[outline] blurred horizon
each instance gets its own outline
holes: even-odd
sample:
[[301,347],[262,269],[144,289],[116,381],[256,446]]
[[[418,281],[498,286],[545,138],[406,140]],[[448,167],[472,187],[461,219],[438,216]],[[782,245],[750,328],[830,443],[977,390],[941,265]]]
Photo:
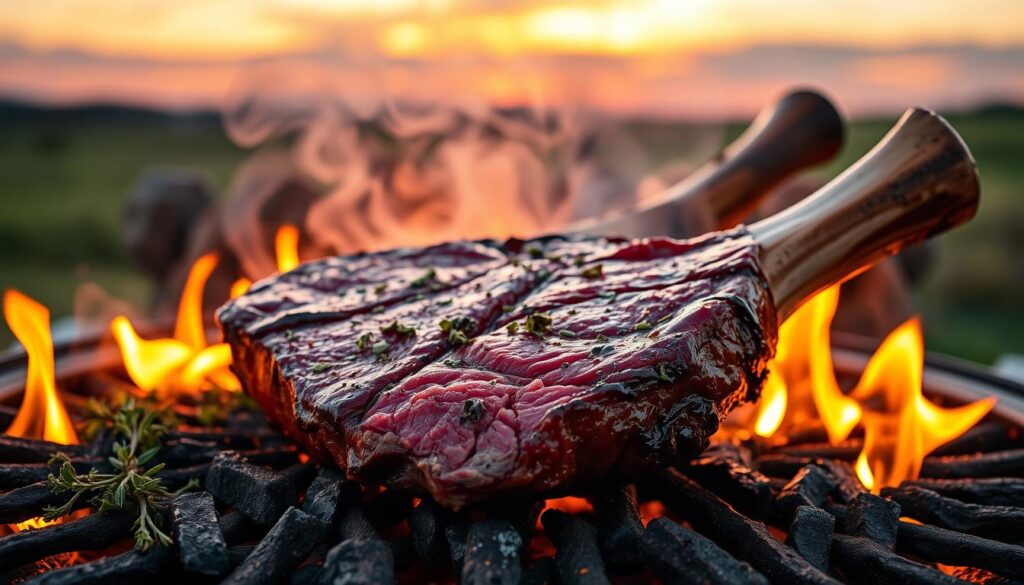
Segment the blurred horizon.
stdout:
[[747,116],[791,85],[809,85],[833,96],[850,117],[897,113],[911,105],[958,112],[993,103],[1024,104],[1024,3],[1002,0],[893,3],[873,0],[793,1],[784,6],[748,0],[527,2],[482,0],[382,0],[377,2],[302,0],[270,0],[258,4],[229,0],[163,2],[42,0],[0,12],[0,98],[52,105],[107,103],[170,110],[221,109],[234,93],[258,80],[300,93],[342,86],[351,103],[375,102],[384,97],[435,99],[450,96],[452,87],[498,106],[581,106],[614,115],[714,119]]

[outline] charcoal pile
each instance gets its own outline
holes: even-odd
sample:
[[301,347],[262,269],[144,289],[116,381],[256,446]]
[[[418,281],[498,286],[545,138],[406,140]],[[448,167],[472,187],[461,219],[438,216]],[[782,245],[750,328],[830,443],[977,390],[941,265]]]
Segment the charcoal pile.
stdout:
[[[608,486],[551,500],[519,497],[483,502],[454,512],[425,496],[356,483],[334,468],[317,466],[265,422],[260,412],[243,406],[213,426],[179,413],[149,465],[165,464],[157,474],[168,493],[188,486],[149,515],[169,541],[138,547],[138,508],[99,511],[83,495],[59,522],[0,536],[0,572],[12,583],[61,584],[139,582],[308,583],[726,583],[947,582],[1010,583],[1023,578],[1024,466],[1019,455],[1024,446],[1019,430],[994,417],[926,458],[922,477],[873,496],[862,488],[847,457],[809,434],[802,443],[773,447],[753,442],[715,440],[707,451],[688,463],[647,476],[630,486]],[[47,506],[64,506],[70,494],[53,492],[49,474],[61,474],[62,462],[51,459],[54,452],[63,452],[73,473],[112,472],[103,455],[117,439],[107,430],[86,444],[70,446],[8,437],[0,438],[0,522],[12,526],[44,515]]]

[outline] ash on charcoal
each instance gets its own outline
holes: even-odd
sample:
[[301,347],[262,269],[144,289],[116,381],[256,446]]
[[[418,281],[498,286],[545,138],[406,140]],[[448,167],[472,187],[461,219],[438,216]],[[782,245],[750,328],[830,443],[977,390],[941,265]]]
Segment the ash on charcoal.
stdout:
[[226,585],[268,585],[279,582],[304,560],[329,530],[326,524],[294,507],[290,507],[264,537],[252,552],[222,583]]
[[901,509],[899,504],[885,498],[863,492],[848,505],[844,520],[844,531],[848,534],[869,539],[891,551],[895,544]]
[[324,561],[322,585],[387,585],[395,582],[394,562],[391,549],[381,540],[345,540],[331,549]]
[[716,584],[720,585],[735,584],[767,585],[767,579],[748,564],[736,559],[708,538],[664,518],[657,518],[649,523],[643,535],[641,549],[645,564],[665,583],[688,585]]
[[180,495],[171,502],[171,513],[173,521],[173,533],[182,566],[186,572],[212,576],[225,574],[230,568],[226,541],[217,520],[213,496],[207,492],[198,492]]
[[522,538],[511,522],[500,520],[488,520],[471,524],[467,534],[464,560],[461,572],[461,583],[468,585],[515,585],[519,583],[522,570],[519,558],[519,552],[522,545]]
[[581,518],[553,509],[544,513],[541,519],[545,531],[556,546],[555,562],[557,574],[562,585],[595,585],[609,583],[597,541],[596,528]]
[[218,499],[223,502],[231,505],[245,514],[256,523],[266,525],[273,524],[287,508],[298,500],[298,488],[285,474],[250,463],[233,452],[222,452],[216,456],[204,482],[204,487]]
[[835,518],[823,509],[809,506],[799,506],[796,510],[788,531],[786,543],[790,546],[802,557],[815,567],[824,572],[828,570],[832,536],[835,526]]

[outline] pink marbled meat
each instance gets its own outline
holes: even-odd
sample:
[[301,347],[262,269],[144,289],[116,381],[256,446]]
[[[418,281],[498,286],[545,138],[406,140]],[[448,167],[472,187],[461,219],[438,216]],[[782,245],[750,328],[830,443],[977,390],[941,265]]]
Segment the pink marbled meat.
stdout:
[[[504,493],[565,490],[614,477],[632,477],[699,451],[733,405],[757,395],[776,332],[774,311],[752,238],[740,229],[688,241],[661,239],[633,242],[598,239],[458,243],[315,261],[257,284],[249,293],[223,307],[218,315],[245,387],[283,428],[318,458],[338,463],[354,478],[427,489],[439,501],[455,507]],[[539,336],[523,330],[526,317],[539,313],[551,316],[550,331]],[[443,319],[458,319],[470,343],[458,346],[439,325]],[[369,333],[372,342],[387,341],[385,352],[356,341]],[[385,329],[394,322],[415,330],[414,336]]]

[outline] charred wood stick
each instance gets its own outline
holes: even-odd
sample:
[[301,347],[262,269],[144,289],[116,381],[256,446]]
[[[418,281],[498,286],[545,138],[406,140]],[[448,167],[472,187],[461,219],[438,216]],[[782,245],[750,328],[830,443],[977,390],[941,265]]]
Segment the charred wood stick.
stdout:
[[828,443],[812,443],[783,446],[772,450],[771,453],[800,457],[820,458],[845,461],[850,462],[855,461],[863,447],[863,439],[851,439],[839,445],[832,445]]
[[792,478],[800,469],[809,464],[815,463],[815,459],[811,457],[782,454],[773,454],[769,453],[760,456],[755,459],[754,464],[755,468],[763,474],[772,477]]
[[212,576],[218,576],[226,573],[230,568],[227,545],[217,517],[213,496],[206,491],[180,495],[171,502],[171,511],[174,539],[177,545],[179,558],[183,567],[186,572]]
[[438,564],[448,557],[447,544],[445,536],[446,513],[431,499],[423,499],[419,505],[414,508],[410,516],[409,523],[413,544],[419,557],[428,564]]
[[599,545],[604,559],[610,566],[628,568],[637,566],[640,560],[639,544],[645,530],[639,513],[636,490],[633,486],[617,486],[601,490],[591,498],[595,513]]
[[799,506],[795,511],[792,522],[789,527],[786,543],[790,546],[802,557],[822,572],[828,572],[832,536],[835,526],[835,518],[823,509],[809,506]]
[[834,534],[832,545],[832,560],[847,581],[856,584],[875,585],[879,583],[899,583],[905,585],[962,585],[961,581],[938,570],[912,561],[902,557],[870,539],[839,534]]
[[262,536],[264,530],[242,513],[236,510],[228,513],[220,517],[218,522],[225,541],[229,544],[235,544],[251,538]]
[[274,523],[288,507],[298,500],[299,490],[292,478],[280,472],[250,463],[235,453],[223,452],[216,457],[205,479],[204,487],[219,500],[233,506],[258,524],[269,525]]
[[977,455],[969,455],[934,457],[928,457],[924,460],[920,474],[921,477],[935,478],[1004,477],[1024,477],[1024,449],[1013,449]]
[[[556,546],[555,563],[560,585],[596,585],[609,583],[597,541],[597,530],[588,522],[579,517],[556,510],[549,510],[540,518],[546,533]],[[467,563],[469,558],[467,551]]]
[[167,548],[162,546],[154,546],[144,553],[132,550],[115,556],[101,558],[97,560],[44,573],[23,583],[34,585],[99,585],[138,584],[140,579],[153,578],[170,581],[175,574],[173,553]]
[[811,464],[800,469],[790,482],[785,485],[775,500],[775,516],[788,523],[793,517],[798,507],[804,506],[817,508],[823,504],[831,493],[837,488],[838,482],[831,474],[821,467]]
[[976,425],[958,437],[933,451],[931,456],[946,456],[967,455],[977,453],[1001,451],[1020,447],[1024,438],[1018,428],[1009,426],[997,421],[986,421]]
[[453,568],[460,574],[463,566],[465,556],[468,531],[469,528],[468,523],[463,516],[458,516],[450,520],[445,526],[445,538],[448,544],[449,553]]
[[825,459],[818,459],[813,463],[822,468],[827,470],[836,481],[836,488],[832,495],[842,503],[849,503],[861,494],[867,492],[865,488],[857,476],[856,472],[850,463]]
[[[43,515],[46,506],[60,506],[67,502],[70,497],[70,494],[54,494],[46,482],[41,482],[8,491],[0,495],[0,523],[10,524],[20,522]],[[88,498],[79,498],[74,504],[73,509],[86,508],[89,504]]]
[[1015,507],[982,505],[962,502],[923,488],[910,486],[897,489],[884,489],[882,493],[896,502],[902,507],[902,513],[922,522],[962,532],[1004,540],[1010,539],[1014,542],[1020,542],[1024,534],[1024,508]]
[[341,472],[332,468],[323,468],[306,491],[302,507],[303,511],[315,517],[333,527],[339,518],[339,513],[353,505],[361,498],[361,491],[359,485],[345,478]]
[[329,551],[323,566],[323,578],[321,582],[325,585],[389,585],[395,583],[395,571],[391,548],[381,540],[344,540]]
[[901,511],[899,504],[885,498],[868,493],[863,493],[848,504],[843,521],[844,531],[850,535],[869,539],[890,550],[894,549]]
[[763,523],[751,519],[739,513],[725,502],[692,480],[673,470],[669,470],[655,475],[651,486],[664,504],[677,514],[687,519],[700,531],[738,558],[747,562],[774,582],[821,584],[825,583],[834,584],[835,580],[813,566],[793,550],[774,538]]
[[960,565],[976,567],[1007,577],[1017,579],[1024,579],[1024,547],[932,526],[900,522],[897,544],[897,550],[924,560],[951,565]]
[[[22,487],[36,482],[45,482],[50,474],[57,474],[60,464],[51,465],[47,463],[16,463],[0,465],[0,489],[4,490]],[[94,458],[88,458],[71,461],[73,466],[77,473],[86,473],[91,468],[100,464],[101,460]]]
[[166,468],[159,473],[162,482],[165,487],[176,488],[181,487],[193,479],[203,482],[211,466],[208,462],[205,464],[182,468]]
[[465,557],[461,572],[461,583],[468,585],[517,585],[520,581],[522,569],[519,557],[519,552],[522,545],[521,536],[511,522],[504,520],[488,520],[471,524],[467,534]]
[[31,530],[20,531],[0,539],[0,574],[20,566],[49,556],[65,552],[102,550],[123,539],[128,537],[136,516],[133,511],[114,511],[107,513],[94,513],[80,519]]
[[683,471],[686,475],[714,492],[746,515],[761,516],[769,511],[772,495],[770,482],[766,476],[750,467],[744,459],[738,448],[728,443],[723,443],[710,447],[699,457],[688,464]]
[[341,540],[381,540],[380,534],[369,517],[365,505],[359,505],[347,511],[343,514],[339,523],[339,528],[338,533]]
[[768,580],[745,562],[736,559],[709,539],[691,530],[685,528],[665,518],[656,518],[649,523],[642,537],[641,547],[644,563],[665,583],[688,585],[716,584],[720,585],[737,584],[767,585]]
[[237,544],[230,546],[227,550],[229,563],[231,568],[236,567],[244,562],[252,553],[256,548],[257,544]]
[[87,445],[68,445],[35,439],[29,439],[0,434],[0,461],[7,463],[47,463],[56,452],[61,452],[73,459],[79,459],[89,457],[93,455],[91,448]]
[[278,583],[286,577],[288,573],[300,564],[327,533],[328,529],[326,524],[294,507],[290,507],[264,537],[252,552],[222,583],[226,585],[253,584],[257,585]]
[[944,496],[971,503],[1004,506],[1024,507],[1024,478],[990,478],[932,479],[923,478],[915,480],[908,480],[901,483],[900,488],[909,487],[918,487],[930,490]]

